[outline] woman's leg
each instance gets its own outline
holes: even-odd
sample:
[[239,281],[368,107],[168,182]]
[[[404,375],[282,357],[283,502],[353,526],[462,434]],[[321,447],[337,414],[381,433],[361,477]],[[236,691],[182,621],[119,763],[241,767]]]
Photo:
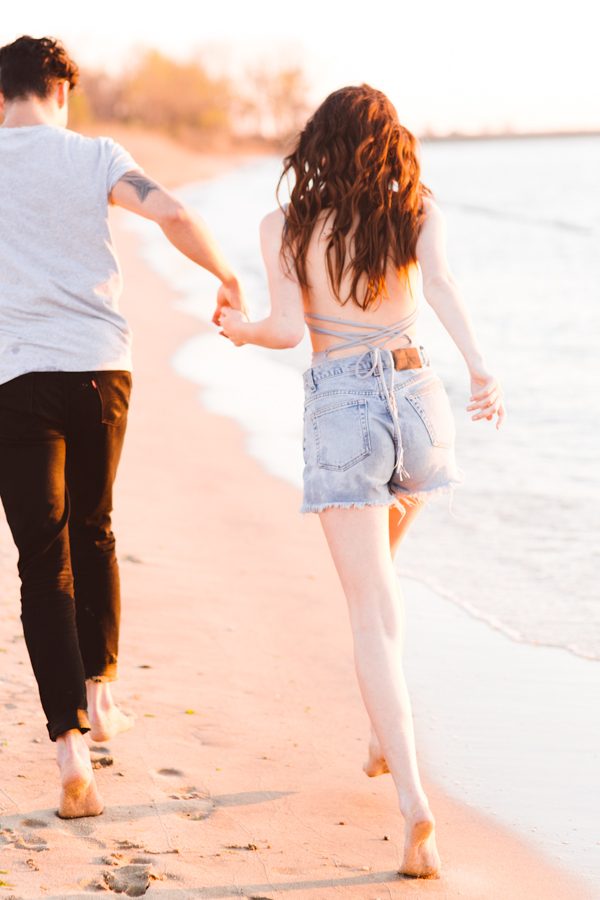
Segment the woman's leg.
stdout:
[[411,707],[402,667],[403,613],[398,583],[390,552],[390,521],[388,507],[370,507],[363,509],[329,509],[322,512],[320,518],[348,603],[354,642],[355,663],[361,693],[397,790],[400,808],[406,823],[404,855],[400,871],[404,874],[425,877],[438,876],[440,864],[435,844],[434,821],[420,779],[417,765]]
[[[392,560],[394,560],[400,544],[405,536],[410,526],[423,506],[423,502],[416,499],[407,497],[402,499],[398,498],[401,508],[394,506],[389,507],[389,543]],[[368,748],[368,757],[362,769],[370,777],[376,777],[380,775],[389,773],[389,769],[372,724]]]
[[392,560],[394,560],[399,547],[409,528],[423,506],[423,501],[414,498],[407,497],[403,498],[397,498],[401,508],[394,506],[389,507],[389,543]]

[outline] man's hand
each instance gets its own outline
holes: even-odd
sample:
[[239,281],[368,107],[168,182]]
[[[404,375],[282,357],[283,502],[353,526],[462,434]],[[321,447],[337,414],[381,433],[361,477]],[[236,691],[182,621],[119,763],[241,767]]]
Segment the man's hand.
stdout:
[[219,326],[220,322],[221,314],[224,308],[229,308],[240,311],[243,316],[247,318],[247,310],[244,296],[242,288],[240,284],[237,280],[232,279],[230,282],[221,284],[217,294],[217,304],[212,319],[213,324]]

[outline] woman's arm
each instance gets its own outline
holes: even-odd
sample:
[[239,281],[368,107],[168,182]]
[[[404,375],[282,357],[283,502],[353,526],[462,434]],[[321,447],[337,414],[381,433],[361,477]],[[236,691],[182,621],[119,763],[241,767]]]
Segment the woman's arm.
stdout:
[[254,322],[245,321],[238,311],[225,308],[221,311],[219,322],[223,334],[238,346],[248,343],[275,349],[280,349],[296,346],[302,339],[305,327],[301,291],[295,279],[283,269],[280,257],[281,238],[284,221],[282,210],[276,210],[264,217],[260,227],[261,250],[267,274],[271,304],[271,313],[267,318]]
[[441,211],[432,200],[426,199],[425,204],[426,215],[417,244],[417,259],[422,271],[424,296],[463,356],[470,374],[472,395],[467,410],[474,413],[471,418],[492,420],[497,415],[496,428],[500,427],[505,417],[505,412],[500,385],[495,377],[488,372],[475,333],[473,325],[460,290],[450,270],[447,258],[445,224]]

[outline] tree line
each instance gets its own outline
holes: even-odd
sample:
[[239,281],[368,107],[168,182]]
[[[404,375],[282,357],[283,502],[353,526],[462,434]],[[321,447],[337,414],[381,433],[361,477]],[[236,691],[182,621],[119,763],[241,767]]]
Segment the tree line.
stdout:
[[165,131],[177,138],[205,144],[246,139],[283,143],[303,125],[311,105],[305,73],[299,65],[276,69],[263,65],[247,71],[242,80],[224,75],[214,76],[200,61],[186,62],[175,61],[156,50],[148,50],[128,70],[116,76],[103,71],[82,70],[81,87],[73,98],[71,117],[76,126],[91,121],[114,121]]

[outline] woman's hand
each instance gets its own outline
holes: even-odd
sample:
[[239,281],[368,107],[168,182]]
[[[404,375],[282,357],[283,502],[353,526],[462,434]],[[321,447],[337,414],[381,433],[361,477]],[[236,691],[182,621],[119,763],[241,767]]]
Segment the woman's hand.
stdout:
[[470,403],[466,408],[468,412],[474,413],[471,417],[473,421],[484,419],[491,421],[497,416],[496,429],[500,428],[506,416],[502,390],[498,380],[485,370],[472,371],[471,370],[471,394]]
[[233,309],[240,310],[245,317],[247,312],[244,294],[240,283],[236,277],[232,276],[228,283],[222,282],[218,290],[216,307],[211,321],[216,325],[219,325],[219,319],[223,309],[228,307]]
[[236,346],[241,346],[246,343],[244,336],[248,322],[241,311],[227,306],[225,306],[221,309],[218,322],[217,323],[221,329],[221,334],[226,337]]

